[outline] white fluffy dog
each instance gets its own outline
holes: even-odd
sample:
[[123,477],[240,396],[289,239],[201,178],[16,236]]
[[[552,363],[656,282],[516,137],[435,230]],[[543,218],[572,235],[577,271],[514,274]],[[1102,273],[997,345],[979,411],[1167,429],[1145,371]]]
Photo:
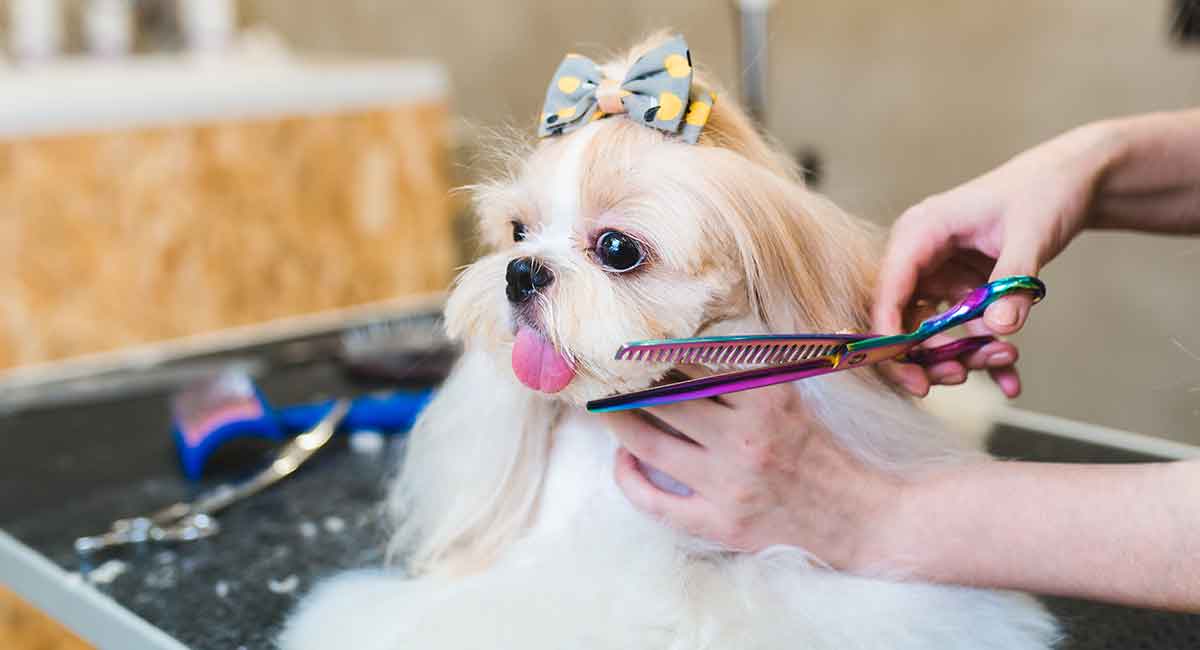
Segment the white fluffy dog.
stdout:
[[[464,271],[445,310],[451,334],[464,340],[465,355],[413,430],[390,503],[397,529],[391,550],[405,569],[355,572],[319,585],[290,619],[280,641],[285,650],[345,648],[376,650],[451,648],[526,650],[809,649],[1048,648],[1058,636],[1055,622],[1033,598],[1020,594],[847,575],[817,566],[802,549],[777,548],[755,554],[712,548],[635,510],[613,482],[616,441],[601,419],[584,411],[585,400],[645,387],[663,378],[668,366],[613,360],[614,351],[626,341],[735,333],[867,331],[868,301],[880,250],[876,232],[803,187],[782,155],[764,142],[738,107],[722,98],[714,108],[697,146],[623,118],[604,119],[543,143],[516,159],[509,178],[477,188],[482,234],[495,250]],[[937,463],[960,462],[977,455],[868,370],[797,382],[793,387],[841,443],[864,460],[903,474]],[[608,78],[619,79],[653,41],[600,68]],[[710,88],[698,75],[693,88]]]

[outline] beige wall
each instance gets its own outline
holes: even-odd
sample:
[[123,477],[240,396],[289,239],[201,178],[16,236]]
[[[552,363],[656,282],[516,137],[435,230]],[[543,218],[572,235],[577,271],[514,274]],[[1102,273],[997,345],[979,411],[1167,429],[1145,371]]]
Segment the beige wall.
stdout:
[[[813,145],[826,159],[828,193],[855,212],[884,223],[927,194],[943,190],[1072,125],[1110,115],[1200,105],[1200,50],[1180,50],[1167,43],[1168,0],[1015,1],[948,3],[930,0],[813,2],[779,1],[772,28],[771,130],[791,146]],[[1108,234],[1084,237],[1045,273],[1051,292],[1023,339],[1027,390],[1019,405],[1093,422],[1200,443],[1200,241]],[[733,85],[735,68],[731,4],[723,0],[508,1],[252,0],[245,4],[248,19],[276,25],[299,49],[432,56],[452,65],[458,113],[486,127],[535,113],[550,73],[565,50],[619,48],[650,28],[671,25],[688,35],[696,59]]]

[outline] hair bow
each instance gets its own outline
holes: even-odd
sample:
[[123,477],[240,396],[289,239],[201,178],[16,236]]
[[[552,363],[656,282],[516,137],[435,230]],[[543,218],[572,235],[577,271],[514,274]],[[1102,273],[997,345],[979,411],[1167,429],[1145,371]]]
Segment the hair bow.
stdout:
[[691,97],[692,68],[689,50],[684,38],[677,36],[637,59],[622,82],[604,78],[598,66],[589,58],[576,54],[568,54],[558,68],[548,88],[538,132],[539,137],[553,136],[571,132],[593,121],[613,114],[624,113],[631,119],[649,127],[680,136],[685,141],[694,145],[707,121],[716,98],[714,93],[701,92]]

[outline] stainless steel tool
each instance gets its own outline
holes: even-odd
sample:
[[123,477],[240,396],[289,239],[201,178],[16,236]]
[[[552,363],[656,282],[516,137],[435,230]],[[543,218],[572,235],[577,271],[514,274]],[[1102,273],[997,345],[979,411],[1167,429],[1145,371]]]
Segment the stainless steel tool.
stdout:
[[335,402],[326,415],[310,430],[295,437],[282,447],[270,465],[248,480],[239,484],[222,485],[190,502],[178,502],[149,515],[115,520],[105,533],[76,539],[74,545],[77,552],[85,554],[123,545],[147,542],[182,542],[209,537],[221,531],[219,524],[212,515],[273,485],[294,472],[332,439],[337,428],[349,410],[350,400],[343,399]]

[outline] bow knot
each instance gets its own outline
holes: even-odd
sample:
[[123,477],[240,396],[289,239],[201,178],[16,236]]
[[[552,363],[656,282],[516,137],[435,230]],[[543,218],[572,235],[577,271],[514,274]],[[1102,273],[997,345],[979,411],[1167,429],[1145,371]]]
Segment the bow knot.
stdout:
[[639,58],[633,65],[623,81],[604,78],[599,68],[592,60],[577,54],[568,54],[557,70],[548,88],[539,128],[539,137],[567,134],[597,119],[620,113],[646,126],[680,136],[685,142],[696,143],[711,111],[715,98],[715,94],[703,92],[692,94],[692,68],[689,51],[683,38],[677,36]]

